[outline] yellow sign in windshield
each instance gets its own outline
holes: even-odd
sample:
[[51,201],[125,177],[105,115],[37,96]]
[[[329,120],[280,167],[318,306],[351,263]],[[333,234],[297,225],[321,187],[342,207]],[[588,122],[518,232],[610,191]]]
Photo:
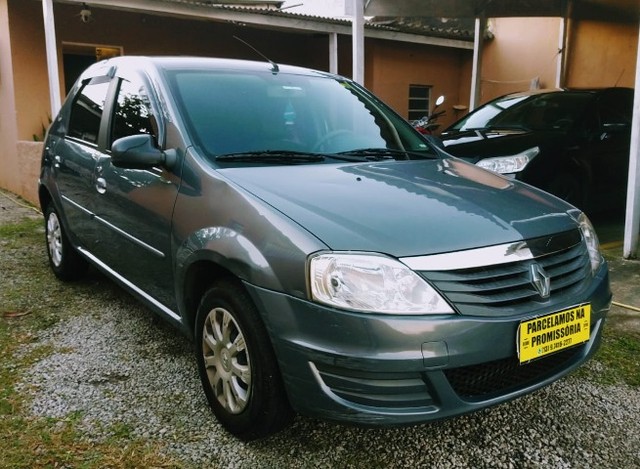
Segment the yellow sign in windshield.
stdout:
[[589,340],[590,334],[590,324],[591,308],[590,304],[585,304],[573,308],[530,320],[521,322],[518,333],[518,347],[520,364]]

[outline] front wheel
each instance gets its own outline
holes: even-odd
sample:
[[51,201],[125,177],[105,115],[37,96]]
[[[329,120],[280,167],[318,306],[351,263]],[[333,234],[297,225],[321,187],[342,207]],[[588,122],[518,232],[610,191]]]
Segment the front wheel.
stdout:
[[198,308],[196,322],[196,348],[198,367],[205,394],[210,405],[219,422],[231,433],[243,440],[248,441],[268,436],[280,430],[290,423],[293,413],[288,402],[275,356],[265,328],[254,305],[242,287],[235,282],[225,281],[216,284],[205,293]]
[[80,278],[86,271],[88,267],[88,263],[72,246],[68,239],[63,227],[59,216],[52,203],[49,203],[46,207],[44,212],[45,220],[45,232],[49,262],[51,268],[56,276],[63,280],[74,280]]
[[550,183],[548,187],[548,191],[553,194],[571,204],[583,210],[586,210],[587,200],[585,188],[584,184],[577,174],[572,174],[564,172],[557,175]]

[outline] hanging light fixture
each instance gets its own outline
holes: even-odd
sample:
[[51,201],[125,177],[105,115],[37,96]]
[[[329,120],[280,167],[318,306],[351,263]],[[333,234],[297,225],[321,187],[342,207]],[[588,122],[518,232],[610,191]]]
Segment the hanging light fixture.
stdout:
[[83,3],[82,6],[80,13],[80,18],[83,23],[87,23],[91,21],[92,21],[92,13],[89,7],[86,3]]

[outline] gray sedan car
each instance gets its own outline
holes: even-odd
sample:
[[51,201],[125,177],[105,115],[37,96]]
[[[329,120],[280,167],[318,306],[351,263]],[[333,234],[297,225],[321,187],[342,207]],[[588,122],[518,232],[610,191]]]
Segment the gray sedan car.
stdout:
[[607,267],[592,226],[583,213],[551,195],[443,154],[375,96],[348,79],[322,72],[268,63],[212,59],[121,57],[90,66],[74,86],[46,137],[39,187],[50,265],[56,275],[65,280],[81,277],[89,264],[98,268],[194,340],[199,371],[207,398],[218,420],[239,439],[250,440],[272,434],[287,425],[295,413],[363,425],[414,424],[452,416],[507,401],[547,385],[578,367],[596,351],[611,300]]

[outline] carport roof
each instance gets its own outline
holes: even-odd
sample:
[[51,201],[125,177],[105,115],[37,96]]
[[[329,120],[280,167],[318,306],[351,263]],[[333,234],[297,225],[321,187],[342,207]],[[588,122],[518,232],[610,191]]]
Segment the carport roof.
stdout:
[[562,17],[566,15],[576,18],[634,22],[640,18],[640,2],[636,0],[482,0],[405,0],[401,1],[393,0],[367,0],[365,4],[365,16],[421,16],[455,18],[474,18],[479,16],[490,17],[536,17],[545,16]]
[[[351,35],[351,18],[340,18],[310,15],[291,12],[280,9],[284,2],[273,0],[90,0],[87,4],[92,8],[104,8],[116,10],[145,12],[155,14],[235,22],[295,31],[320,32],[330,32]],[[373,21],[365,24],[366,36],[388,39],[466,49],[473,49],[473,28],[468,21],[463,21],[466,26],[460,27],[457,20],[445,23],[435,18],[422,18],[421,22],[396,20],[390,21]],[[61,3],[82,5],[86,1],[80,0],[50,0],[56,3]]]
[[250,7],[271,7],[280,8],[284,2],[284,0],[214,0],[164,0],[169,2],[202,5],[230,5]]
[[437,18],[420,16],[400,17],[374,16],[365,25],[365,27],[374,27],[414,34],[453,38],[472,41],[474,37],[474,21],[470,18]]

